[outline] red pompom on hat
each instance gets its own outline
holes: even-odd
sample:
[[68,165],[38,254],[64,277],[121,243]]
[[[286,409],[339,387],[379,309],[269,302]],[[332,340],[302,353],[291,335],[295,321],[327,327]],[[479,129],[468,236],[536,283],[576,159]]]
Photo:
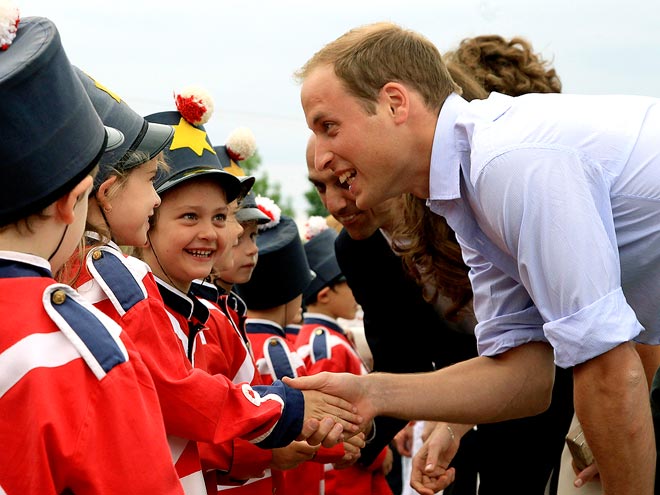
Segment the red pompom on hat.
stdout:
[[6,50],[12,43],[16,35],[20,19],[19,11],[17,7],[12,4],[9,0],[0,0],[0,50]]
[[191,86],[179,92],[175,92],[174,96],[177,109],[184,119],[191,124],[197,126],[202,125],[208,122],[212,115],[214,110],[214,103],[212,98],[208,92],[204,89],[199,87]]

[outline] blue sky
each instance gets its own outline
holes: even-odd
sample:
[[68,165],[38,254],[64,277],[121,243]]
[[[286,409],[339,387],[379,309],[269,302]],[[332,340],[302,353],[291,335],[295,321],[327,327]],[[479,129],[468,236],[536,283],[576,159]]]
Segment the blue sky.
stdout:
[[332,2],[294,1],[159,0],[115,0],[103,2],[92,0],[13,0],[23,14],[50,17],[57,25],[70,60],[124,98],[141,115],[173,109],[172,91],[194,84],[205,87],[214,97],[216,110],[212,120],[205,126],[214,144],[222,144],[230,131],[239,126],[249,126],[256,135],[259,152],[263,159],[262,169],[282,184],[284,195],[293,197],[295,209],[301,214],[306,205],[302,192],[308,189],[304,153],[308,132],[299,101],[299,87],[291,75],[317,50],[352,27],[386,19],[422,33],[444,51],[452,48],[464,37],[494,33],[509,37],[517,35],[525,36],[544,57],[553,60],[566,92],[592,94],[624,93],[660,96],[660,3],[655,0],[553,0],[470,0],[442,1],[336,0]]

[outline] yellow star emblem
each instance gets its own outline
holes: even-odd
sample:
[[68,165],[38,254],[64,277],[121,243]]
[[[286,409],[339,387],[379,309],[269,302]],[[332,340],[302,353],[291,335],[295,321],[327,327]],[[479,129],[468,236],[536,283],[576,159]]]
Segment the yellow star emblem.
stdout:
[[189,148],[199,156],[202,156],[204,150],[207,150],[214,154],[216,154],[215,150],[211,147],[206,138],[206,132],[191,125],[182,117],[180,120],[178,125],[174,125],[175,131],[170,150],[185,148]]
[[240,177],[242,177],[246,175],[242,168],[236,164],[233,160],[230,160],[231,165],[228,167],[224,168],[224,171],[230,173],[235,176]]
[[94,81],[96,87],[101,90],[105,92],[111,97],[119,103],[121,103],[121,98],[116,94],[94,79],[92,78]]

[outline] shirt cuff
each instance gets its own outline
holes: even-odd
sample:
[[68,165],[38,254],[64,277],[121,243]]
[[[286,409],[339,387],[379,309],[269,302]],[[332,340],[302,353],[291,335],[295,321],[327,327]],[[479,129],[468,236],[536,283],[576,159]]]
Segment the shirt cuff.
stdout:
[[638,321],[634,312],[627,302],[620,287],[572,315],[544,324],[544,333],[554,349],[555,362],[558,366],[565,368],[577,365],[607,352],[622,343],[635,339],[644,329]]

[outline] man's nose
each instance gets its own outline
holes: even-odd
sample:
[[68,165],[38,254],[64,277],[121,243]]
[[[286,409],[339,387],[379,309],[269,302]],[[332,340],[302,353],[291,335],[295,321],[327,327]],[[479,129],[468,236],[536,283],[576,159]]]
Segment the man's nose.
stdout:
[[327,149],[321,145],[317,142],[315,153],[315,169],[318,171],[323,171],[329,168],[331,164],[333,156],[332,152]]

